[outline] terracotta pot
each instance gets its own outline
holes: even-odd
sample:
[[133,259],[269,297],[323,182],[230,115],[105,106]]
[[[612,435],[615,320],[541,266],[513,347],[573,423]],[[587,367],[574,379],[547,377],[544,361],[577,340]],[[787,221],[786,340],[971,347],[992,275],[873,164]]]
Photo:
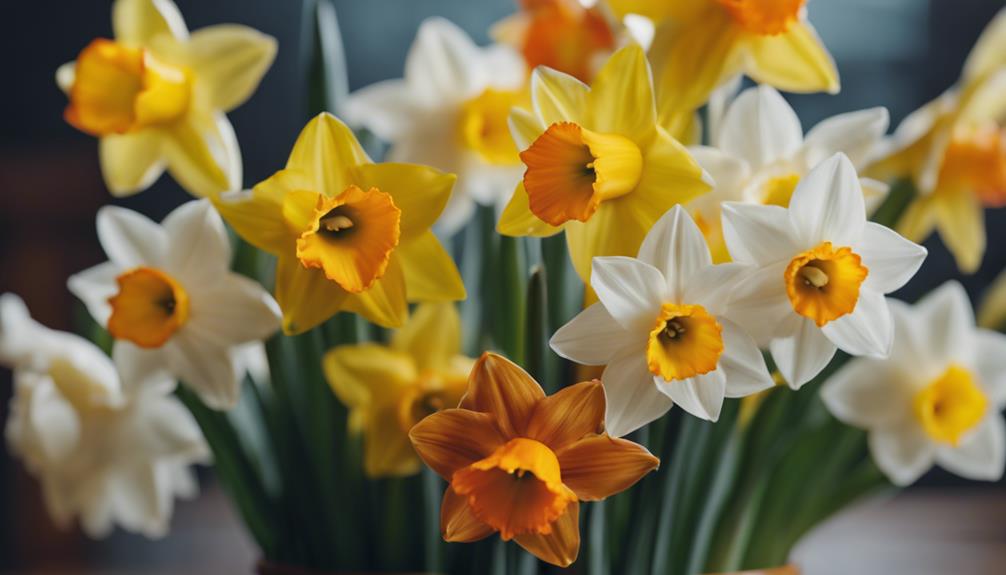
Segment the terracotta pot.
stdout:
[[[256,566],[256,571],[257,575],[374,575],[361,572],[339,571],[338,572],[320,571],[302,567],[274,563],[264,560],[260,560]],[[385,575],[425,575],[420,573],[397,573],[391,574],[389,573]]]
[[779,567],[728,573],[708,574],[709,575],[800,575],[800,569],[794,565],[787,565]]

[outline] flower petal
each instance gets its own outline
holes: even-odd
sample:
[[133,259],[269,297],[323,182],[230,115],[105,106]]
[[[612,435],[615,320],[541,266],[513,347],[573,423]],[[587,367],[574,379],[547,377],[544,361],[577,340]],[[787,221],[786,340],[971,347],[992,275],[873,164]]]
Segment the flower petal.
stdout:
[[963,77],[967,80],[974,80],[982,77],[1002,67],[1006,62],[1004,55],[1006,51],[1006,11],[1000,10],[982,32],[968,57],[964,67]]
[[928,253],[925,248],[906,239],[893,230],[873,222],[867,222],[859,245],[853,249],[862,259],[862,263],[869,271],[864,285],[881,293],[890,293],[904,286],[915,274],[921,266]]
[[975,367],[984,390],[988,395],[993,405],[1000,406],[1006,403],[1006,334],[980,329],[975,332],[975,340],[976,349],[975,353],[976,363]]
[[282,313],[279,306],[273,298],[258,282],[238,274],[227,272],[216,277],[212,283],[191,294],[190,301],[190,317],[183,330],[197,330],[223,344],[230,346],[268,338],[280,328]]
[[691,277],[684,289],[681,301],[702,305],[710,313],[714,315],[720,315],[726,311],[731,297],[735,288],[755,270],[750,266],[734,263],[709,265]]
[[904,384],[889,362],[870,358],[855,358],[847,363],[835,373],[831,375],[821,388],[821,398],[828,410],[837,418],[847,424],[866,429],[895,426],[910,416],[911,386]]
[[595,380],[576,384],[562,389],[556,393],[543,399],[537,403],[526,429],[527,436],[543,443],[555,451],[575,442],[590,434],[598,433],[602,429],[605,415],[605,400],[603,388],[600,381]]
[[408,301],[404,273],[400,264],[400,258],[395,254],[390,260],[383,276],[375,281],[369,288],[362,292],[349,294],[344,301],[344,309],[359,314],[373,323],[386,327],[401,327],[408,318]]
[[804,143],[804,160],[807,166],[815,166],[835,154],[840,152],[846,155],[857,169],[862,169],[873,157],[889,125],[889,113],[885,107],[875,107],[837,115],[824,120],[815,126],[807,133]]
[[645,333],[631,333],[623,330],[601,303],[595,303],[588,307],[554,333],[549,342],[552,349],[560,356],[575,362],[586,365],[606,365],[618,350],[630,343],[621,340],[635,336],[638,341],[634,342],[640,350],[644,345]]
[[423,21],[407,56],[405,66],[405,78],[409,85],[422,100],[431,102],[439,98],[448,99],[463,99],[475,94],[485,82],[483,71],[479,65],[479,49],[463,30],[445,18],[433,17]]
[[124,270],[142,266],[159,267],[164,263],[168,246],[168,239],[163,228],[138,212],[114,206],[105,206],[98,210],[96,221],[98,238],[109,260]]
[[461,348],[461,319],[454,304],[445,302],[420,304],[412,313],[408,322],[393,334],[391,344],[392,348],[408,354],[412,357],[420,371],[426,370],[443,371]]
[[580,543],[579,522],[579,503],[574,501],[568,505],[566,513],[551,524],[551,534],[536,534],[532,533],[517,535],[514,540],[527,551],[545,562],[562,567],[567,567],[576,560],[579,550]]
[[721,148],[727,155],[744,160],[756,169],[793,157],[803,144],[803,131],[798,116],[783,97],[772,86],[762,85],[745,90],[737,97],[726,113],[720,133]]
[[980,425],[963,440],[958,447],[942,446],[936,451],[936,461],[943,468],[957,475],[971,480],[996,481],[1002,478],[1006,464],[1006,425],[998,410],[991,410]]
[[615,321],[628,331],[632,332],[647,331],[651,328],[665,298],[665,280],[660,271],[651,265],[630,257],[611,256],[594,258],[590,285],[596,293],[599,300]]
[[233,24],[226,24],[207,27],[196,31],[184,45],[185,59],[199,80],[199,89],[205,90],[208,97],[208,104],[213,108],[227,112],[241,105],[253,94],[275,57],[277,44],[274,38],[249,27]]
[[616,133],[638,142],[651,134],[656,124],[656,111],[650,70],[643,49],[635,44],[629,44],[612,55],[594,78],[588,97],[588,105],[591,115],[588,125],[591,129],[604,133]]
[[627,489],[637,482],[647,473],[657,468],[660,461],[644,447],[627,440],[601,435],[591,435],[555,452],[560,464],[563,483],[573,491],[581,501],[592,501],[601,500]]
[[827,92],[834,95],[840,91],[838,72],[834,61],[809,22],[803,21],[795,24],[786,32],[776,35],[749,35],[747,39],[747,53],[749,60],[747,74],[757,82],[771,85],[788,92],[806,93],[811,92]]
[[467,497],[456,494],[449,485],[444,494],[441,509],[441,533],[444,540],[448,542],[472,542],[485,538],[493,533],[493,529],[475,516],[467,502]]
[[414,363],[409,356],[376,343],[363,343],[355,345],[344,345],[333,348],[323,356],[322,365],[326,380],[339,400],[351,409],[390,403],[399,397],[402,391],[413,386],[419,374]]
[[850,313],[829,322],[821,328],[825,336],[844,351],[852,355],[875,357],[881,359],[888,357],[893,343],[894,331],[893,321],[885,297],[882,293],[868,289],[861,289],[855,309]]
[[414,449],[407,433],[402,430],[398,404],[392,404],[372,410],[367,418],[364,430],[364,470],[367,476],[371,478],[414,475],[421,470],[421,462]]
[[733,202],[725,202],[722,206],[723,234],[732,259],[741,263],[766,265],[789,260],[802,250],[792,235],[790,221],[786,209],[778,206],[745,204]]
[[973,194],[963,193],[949,193],[934,199],[935,214],[940,237],[954,256],[958,267],[963,273],[970,274],[976,272],[980,265],[986,248],[986,237],[983,208],[980,202]]
[[116,278],[125,270],[112,262],[108,261],[73,275],[68,280],[67,285],[69,290],[84,303],[95,322],[104,327],[107,323],[112,311],[108,300],[118,292]]
[[164,268],[180,280],[191,290],[200,289],[215,282],[230,269],[231,250],[228,236],[221,217],[213,207],[209,200],[187,202],[170,213],[162,223],[165,232],[171,240],[168,246]]
[[722,317],[716,318],[721,325],[725,349],[719,360],[718,368],[723,372],[726,380],[725,397],[735,398],[748,396],[773,387],[775,384],[764,361],[764,357],[752,338],[738,325]]
[[522,181],[517,187],[503,211],[497,224],[497,232],[503,235],[518,237],[522,236],[543,237],[548,237],[563,231],[563,227],[552,226],[539,218],[529,209],[529,197]]
[[303,174],[295,170],[280,170],[267,179],[259,183],[250,191],[225,193],[212,198],[215,207],[228,223],[246,241],[259,248],[272,254],[293,253],[296,238],[302,230],[294,230],[289,227],[283,213],[284,200],[288,193],[308,189],[311,184],[309,179]]
[[375,83],[354,92],[348,96],[340,111],[350,125],[364,126],[384,141],[397,141],[412,129],[417,120],[416,115],[422,113],[420,108],[413,100],[411,91],[407,82],[401,79],[393,79]]
[[[657,128],[655,137],[644,150],[644,159],[643,170],[635,190],[621,201],[633,206],[644,218],[640,218],[640,225],[644,226],[643,231],[650,229],[655,221],[675,205],[687,203],[709,192],[713,185],[713,181],[686,148],[661,128]],[[610,254],[614,255],[633,255],[631,254]]]
[[175,38],[185,38],[188,33],[182,16],[174,2],[167,0],[115,0],[112,10],[113,29],[116,40],[133,45],[141,45],[145,44],[158,35],[167,34]]
[[873,429],[868,436],[868,443],[874,462],[895,485],[906,486],[914,482],[932,467],[936,454],[936,449],[917,423],[910,418],[896,426]]
[[164,151],[168,171],[187,191],[196,196],[211,196],[223,192],[241,189],[242,165],[238,143],[229,120],[222,113],[210,114],[191,113],[186,120],[173,126],[164,142]]
[[207,406],[213,409],[226,410],[234,407],[239,399],[241,381],[237,376],[230,356],[226,347],[218,342],[210,335],[191,330],[178,331],[162,348],[168,368],[177,378],[194,391]]
[[403,241],[417,237],[430,229],[437,220],[451,195],[451,191],[457,179],[456,175],[444,173],[431,167],[409,164],[383,163],[379,164],[363,164],[349,169],[351,182],[365,190],[374,187],[391,195],[395,204],[401,211],[401,233]]
[[919,333],[922,340],[921,347],[934,363],[944,365],[955,362],[961,363],[966,366],[973,365],[971,360],[976,352],[974,340],[975,322],[974,313],[968,296],[961,284],[955,281],[948,281],[922,298],[915,306],[916,317],[920,325],[926,328]]
[[605,429],[613,437],[620,437],[628,434],[659,418],[672,407],[673,402],[656,387],[646,362],[645,351],[641,348],[638,353],[627,353],[612,360],[606,367],[602,376],[606,399]]
[[486,457],[507,441],[495,424],[493,414],[476,412],[465,409],[446,409],[428,416],[411,428],[409,436],[416,451],[426,464],[445,479],[450,481],[455,471]]
[[117,197],[128,196],[146,189],[160,177],[166,167],[163,158],[163,138],[160,132],[153,130],[142,130],[137,132],[125,134],[111,134],[102,137],[99,142],[99,158],[103,178],[111,194]]
[[537,382],[519,366],[500,355],[487,352],[480,357],[471,371],[468,390],[459,406],[465,409],[492,414],[496,424],[505,437],[514,437],[524,435],[537,403],[545,397],[543,390]]
[[400,244],[396,251],[396,257],[401,267],[404,277],[407,300],[411,302],[446,301],[458,301],[466,298],[466,291],[460,274],[452,259],[433,232],[428,231],[416,238]]
[[533,107],[538,117],[545,128],[556,122],[572,122],[577,124],[584,125],[586,118],[587,102],[590,89],[579,80],[572,76],[547,67],[542,66],[536,68],[531,75],[530,85]]
[[352,131],[342,122],[328,112],[322,112],[308,123],[297,138],[286,165],[287,169],[297,170],[306,176],[313,185],[308,190],[331,196],[339,195],[347,187],[355,182],[348,181],[347,171],[350,167],[371,162]]
[[545,130],[545,128],[534,114],[521,108],[513,108],[510,113],[508,120],[510,131],[518,150],[526,150]]
[[129,386],[136,388],[148,385],[159,387],[163,385],[166,393],[174,389],[176,376],[172,372],[168,364],[168,354],[159,349],[152,349],[142,348],[127,340],[116,340],[112,349],[112,358],[122,380]]
[[755,270],[747,275],[734,291],[726,314],[727,318],[737,323],[752,336],[758,345],[764,347],[778,334],[783,327],[787,327],[787,322],[799,318],[794,312],[785,288],[783,274],[788,262],[784,261]]
[[702,419],[714,422],[718,420],[722,407],[725,395],[725,375],[721,369],[717,369],[708,373],[682,380],[666,381],[659,377],[654,377],[654,384],[678,406],[694,416]]
[[769,346],[776,365],[786,382],[794,389],[798,389],[819,374],[828,364],[836,352],[836,347],[811,319],[800,317],[791,323],[797,328],[789,335],[772,340]]
[[670,297],[676,302],[680,299],[695,274],[712,264],[711,256],[703,235],[685,209],[678,204],[659,219],[647,234],[640,248],[638,259],[658,269],[665,278]]
[[275,277],[276,284],[275,296],[283,314],[283,330],[286,335],[293,335],[302,333],[322,323],[344,307],[347,301],[348,293],[332,281],[328,280],[320,270],[305,268],[295,256],[289,254],[279,256]]
[[803,246],[812,247],[828,240],[837,246],[855,246],[861,239],[866,219],[865,205],[862,191],[856,171],[849,159],[842,154],[836,154],[816,167],[799,182],[790,202],[789,211],[791,225]]

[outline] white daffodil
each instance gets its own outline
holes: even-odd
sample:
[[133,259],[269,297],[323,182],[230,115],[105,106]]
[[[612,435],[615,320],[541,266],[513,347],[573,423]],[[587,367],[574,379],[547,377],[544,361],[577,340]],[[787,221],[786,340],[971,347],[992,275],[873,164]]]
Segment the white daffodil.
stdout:
[[863,358],[854,359],[831,377],[822,389],[822,398],[830,411],[843,422],[869,430],[868,442],[873,459],[881,470],[897,485],[907,485],[915,481],[935,464],[964,478],[997,481],[1002,477],[1006,458],[1006,428],[1001,413],[1006,401],[1006,336],[976,327],[974,315],[966,293],[957,282],[948,282],[913,306],[892,300],[891,305],[896,335],[890,356],[887,360]]
[[469,220],[476,202],[493,206],[506,201],[521,178],[524,170],[507,124],[511,107],[528,99],[524,87],[526,72],[521,56],[508,47],[499,44],[481,49],[457,26],[442,18],[431,18],[422,23],[406,60],[404,78],[380,82],[353,93],[342,111],[350,124],[362,125],[382,139],[392,143],[388,156],[389,161],[424,164],[459,175],[453,194],[438,223],[438,231],[449,236]]
[[[728,106],[722,118],[713,117],[712,109],[723,108],[721,100],[710,104],[713,147],[699,146],[689,148],[694,157],[715,180],[713,191],[692,201],[688,206],[707,238],[716,262],[728,261],[720,224],[720,204],[725,201],[787,206],[798,183],[817,164],[839,152],[848,156],[857,171],[862,170],[880,147],[889,122],[887,109],[878,107],[837,115],[818,124],[804,136],[799,118],[783,97],[773,87],[763,85],[745,90]],[[867,178],[860,178],[868,212],[872,211],[887,194],[887,184]]]
[[788,207],[728,202],[723,205],[723,230],[730,256],[737,262],[751,264],[758,268],[740,284],[731,303],[731,314],[763,346],[767,345],[782,376],[796,390],[826,367],[838,347],[851,354],[884,357],[889,352],[894,333],[885,295],[901,287],[915,274],[926,256],[926,250],[887,228],[867,220],[859,177],[849,159],[840,153],[822,162],[799,182]]
[[21,299],[8,293],[0,298],[0,361],[14,368],[15,391],[6,428],[6,438],[11,452],[22,458],[27,469],[41,481],[46,508],[58,525],[67,526],[78,516],[85,531],[94,538],[107,535],[115,524],[152,538],[166,534],[175,497],[193,497],[199,489],[190,465],[209,462],[209,451],[194,418],[170,393],[174,383],[165,379],[122,383],[111,360],[93,344],[72,334],[50,330],[32,320]]
[[735,263],[713,265],[701,232],[685,210],[678,204],[657,221],[644,240],[637,259],[622,257],[594,257],[591,284],[600,302],[592,305],[555,333],[549,344],[561,356],[586,365],[607,365],[601,377],[607,399],[606,430],[613,436],[622,436],[660,417],[675,403],[693,415],[708,420],[717,421],[725,397],[744,397],[774,385],[755,341],[727,316],[728,297],[749,268]]
[[236,346],[268,337],[280,327],[280,307],[258,283],[230,271],[231,249],[222,220],[207,199],[185,203],[167,216],[161,226],[138,213],[118,207],[102,207],[97,216],[98,237],[110,260],[71,277],[68,283],[71,291],[86,304],[92,316],[116,338],[112,356],[126,379],[142,379],[156,373],[169,373],[192,388],[208,406],[218,409],[231,408],[238,400],[243,373],[236,373],[232,351]]

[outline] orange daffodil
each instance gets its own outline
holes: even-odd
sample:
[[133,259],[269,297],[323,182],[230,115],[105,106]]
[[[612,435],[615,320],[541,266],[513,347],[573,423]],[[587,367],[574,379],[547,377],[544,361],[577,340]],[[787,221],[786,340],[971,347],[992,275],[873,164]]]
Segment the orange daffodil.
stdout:
[[520,178],[520,161],[506,121],[511,107],[526,100],[526,68],[519,55],[507,46],[478,47],[458,26],[442,18],[431,18],[422,23],[407,58],[404,78],[380,82],[351,94],[342,111],[350,124],[363,126],[391,144],[388,160],[420,163],[459,175],[454,191],[438,222],[438,230],[446,234],[454,233],[471,218],[476,203],[494,205],[505,201]]
[[1006,10],[1002,10],[986,28],[968,58],[960,83],[907,117],[898,127],[891,139],[888,156],[872,168],[878,176],[911,177],[920,195],[911,205],[898,224],[899,231],[915,241],[922,241],[935,229],[954,256],[958,266],[965,273],[974,273],[981,263],[986,243],[983,208],[1006,206],[1006,99],[1002,95],[1006,89]]
[[509,122],[526,168],[524,176],[496,227],[501,234],[512,236],[549,236],[565,231],[572,263],[583,281],[588,281],[593,256],[634,255],[654,222],[675,204],[686,202],[709,190],[711,183],[708,176],[682,146],[657,124],[649,67],[641,49],[633,44],[614,53],[589,86],[570,76],[542,66],[534,71],[531,81],[533,111],[514,108]]
[[[723,262],[729,259],[720,224],[720,204],[725,201],[768,204],[786,207],[800,179],[820,162],[839,152],[846,154],[859,171],[876,155],[888,125],[888,114],[886,108],[880,107],[837,115],[821,122],[810,130],[805,137],[797,115],[778,92],[765,85],[745,90],[729,106],[711,137],[713,146],[698,146],[690,148],[690,152],[715,181],[713,191],[690,202],[687,207],[695,216],[712,250],[714,261]],[[859,178],[866,197],[867,210],[872,211],[886,195],[887,185],[868,178]]]
[[57,71],[57,82],[70,98],[64,117],[73,126],[100,139],[100,159],[102,174],[111,193],[118,196],[133,194],[150,186],[166,169],[191,194],[203,196],[241,188],[241,156],[233,131],[224,113],[241,105],[252,94],[273,60],[277,45],[273,38],[241,25],[208,26],[189,35],[180,13],[172,0],[116,0],[113,6],[113,27],[116,40],[96,39],[85,48],[76,61],[65,65]]
[[677,205],[655,224],[640,247],[638,259],[623,257],[594,258],[591,285],[599,300],[555,333],[550,343],[557,354],[582,364],[606,366],[602,376],[607,403],[605,429],[613,436],[623,436],[661,416],[675,403],[696,417],[717,421],[725,397],[744,397],[774,386],[756,342],[727,316],[730,293],[748,270],[737,263],[714,265],[701,232],[683,208]]
[[504,540],[511,539],[542,560],[564,567],[575,561],[579,548],[579,501],[598,501],[628,488],[660,463],[643,446],[602,433],[606,399],[599,381],[578,383],[547,397],[539,385],[523,370],[499,355],[485,353],[472,369],[467,392],[458,408],[442,410],[422,420],[409,432],[415,449],[425,463],[449,482],[441,509],[441,529],[445,540],[455,542],[477,541],[498,531]]
[[225,194],[216,200],[217,207],[236,232],[253,245],[278,257],[275,294],[283,313],[283,329],[288,335],[305,332],[342,310],[356,312],[372,322],[388,327],[402,326],[408,315],[407,301],[460,301],[466,294],[455,265],[430,229],[447,202],[456,177],[425,166],[391,163],[373,164],[348,128],[331,114],[322,113],[307,124],[295,143],[285,168],[249,191]]
[[207,199],[185,203],[167,216],[161,226],[131,210],[106,205],[97,215],[98,238],[110,260],[70,277],[68,287],[86,305],[93,318],[116,339],[112,356],[127,380],[139,380],[168,373],[192,388],[208,406],[218,409],[232,408],[237,402],[244,373],[242,355],[245,345],[267,338],[279,329],[280,311],[272,297],[255,281],[230,271],[231,249],[224,223]]
[[830,411],[844,423],[869,430],[869,449],[879,468],[897,485],[910,485],[935,464],[968,479],[997,481],[1002,477],[1006,458],[1006,429],[1001,412],[1006,403],[1006,335],[975,327],[974,315],[967,295],[957,282],[948,282],[912,306],[897,302],[891,302],[896,335],[890,357],[885,360],[865,358],[854,359],[831,377],[822,389],[822,398]]
[[456,407],[467,387],[467,378],[475,361],[460,354],[461,338],[460,318],[452,302],[421,304],[403,328],[393,334],[389,347],[373,343],[339,346],[328,352],[323,361],[325,376],[336,395],[350,410],[349,424],[351,430],[364,433],[364,471],[371,477],[410,475],[419,472],[421,463],[413,448],[408,435],[409,430],[423,418],[442,409]]
[[732,261],[755,266],[756,270],[736,287],[729,312],[761,345],[769,348],[777,368],[792,388],[799,388],[825,368],[838,347],[851,354],[886,357],[892,344],[893,328],[885,294],[900,288],[915,274],[926,256],[926,250],[887,228],[866,220],[863,192],[851,161],[841,153],[819,164],[800,180],[787,207],[726,202],[723,206],[723,232]]

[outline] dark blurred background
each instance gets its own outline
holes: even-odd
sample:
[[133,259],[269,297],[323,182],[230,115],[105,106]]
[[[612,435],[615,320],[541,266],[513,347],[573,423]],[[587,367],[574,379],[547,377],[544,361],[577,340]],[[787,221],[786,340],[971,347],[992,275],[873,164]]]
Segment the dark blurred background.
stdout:
[[[38,320],[57,329],[73,329],[75,303],[64,287],[67,276],[104,260],[94,232],[94,212],[109,201],[98,171],[96,140],[71,128],[61,119],[66,100],[54,83],[54,71],[95,37],[111,37],[110,1],[5,2],[0,49],[9,72],[0,97],[0,291],[20,293]],[[981,29],[1004,3],[1000,0],[810,0],[808,7],[811,19],[839,64],[843,89],[840,95],[791,96],[806,130],[821,119],[842,112],[879,105],[888,106],[893,124],[952,84]],[[209,476],[204,499],[181,505],[168,541],[153,544],[134,536],[118,534],[101,543],[86,542],[77,532],[61,532],[50,524],[34,482],[0,447],[0,568],[34,573],[77,564],[116,566],[124,572],[139,572],[137,565],[169,561],[179,553],[251,557],[254,553]],[[243,151],[246,187],[266,177],[283,165],[290,147],[309,114],[306,91],[303,23],[304,5],[300,0],[176,0],[191,30],[227,21],[249,25],[278,38],[280,47],[276,61],[252,99],[230,115]],[[514,0],[335,0],[345,45],[352,89],[402,74],[405,55],[421,19],[435,15],[447,17],[468,30],[479,43],[486,43],[488,26],[514,10]],[[911,301],[951,277],[962,280],[974,299],[1005,265],[1006,212],[988,212],[989,248],[981,269],[973,276],[961,277],[948,253],[935,237],[926,243],[931,253],[922,273],[898,295]],[[128,199],[114,201],[159,219],[188,196],[166,176],[148,191]],[[0,378],[0,422],[4,421],[11,380],[6,372]],[[945,485],[951,480],[939,474],[926,479],[930,485]],[[230,572],[203,562],[207,573]]]

